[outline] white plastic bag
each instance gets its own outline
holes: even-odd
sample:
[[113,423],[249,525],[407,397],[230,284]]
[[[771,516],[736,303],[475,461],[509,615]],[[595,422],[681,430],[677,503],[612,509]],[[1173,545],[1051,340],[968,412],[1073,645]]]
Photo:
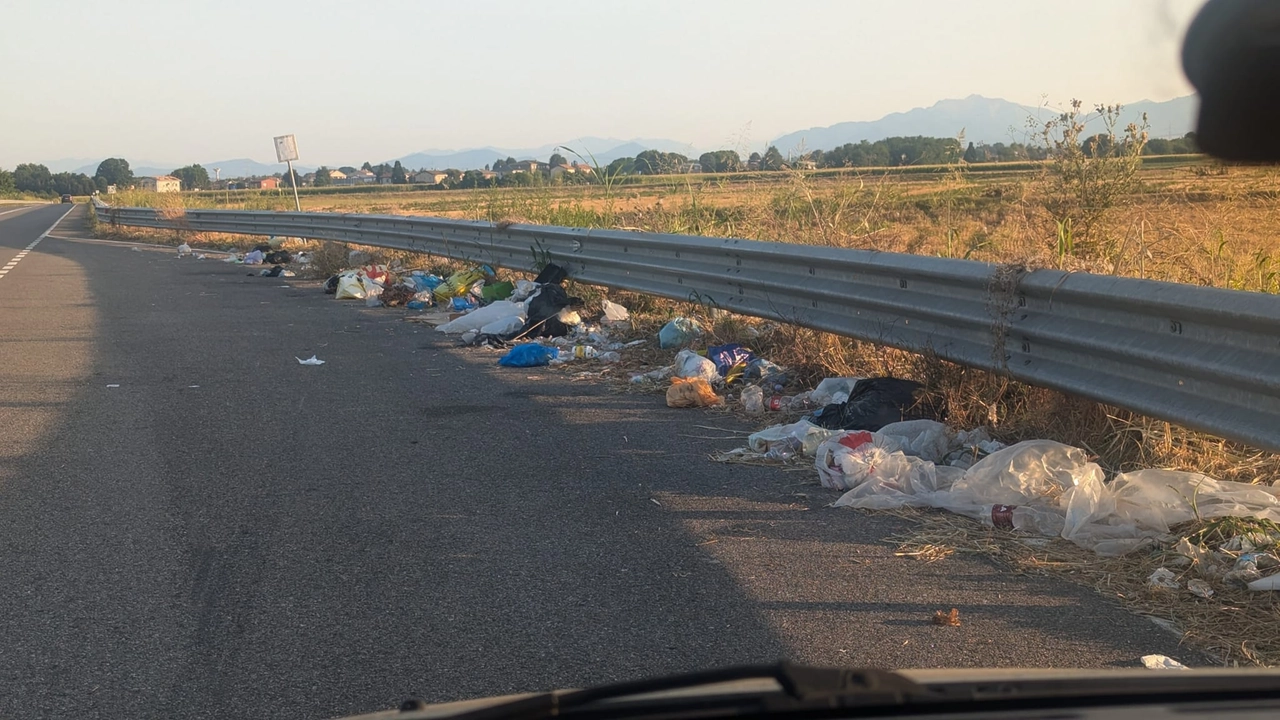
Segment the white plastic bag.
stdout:
[[846,377],[844,378],[827,378],[821,381],[817,387],[810,394],[809,399],[814,406],[821,407],[835,402],[834,395],[843,393],[843,401],[847,399],[857,381],[861,379],[856,377]]
[[869,479],[883,462],[886,454],[900,450],[895,442],[867,431],[844,431],[821,442],[815,452],[815,463],[822,486],[833,489],[848,490]]
[[603,315],[601,321],[606,323],[619,322],[623,322],[629,320],[629,312],[627,308],[619,304],[611,302],[607,299],[602,299]]
[[437,331],[449,334],[460,334],[469,330],[479,329],[493,322],[506,320],[514,317],[518,317],[522,326],[525,318],[525,309],[523,304],[509,301],[497,301],[437,327]]
[[520,313],[493,321],[479,328],[479,334],[504,336],[518,331],[524,326],[525,320],[524,314]]
[[353,272],[340,276],[338,282],[335,294],[335,299],[341,300],[346,299],[364,299],[366,295],[364,286]]
[[711,382],[721,380],[714,362],[690,350],[686,349],[681,351],[676,355],[674,364],[676,377],[687,378],[701,378]]
[[921,419],[893,423],[884,426],[877,432],[882,435],[894,438],[905,454],[916,456],[939,464],[953,448],[956,436],[955,432],[942,423],[933,420]]

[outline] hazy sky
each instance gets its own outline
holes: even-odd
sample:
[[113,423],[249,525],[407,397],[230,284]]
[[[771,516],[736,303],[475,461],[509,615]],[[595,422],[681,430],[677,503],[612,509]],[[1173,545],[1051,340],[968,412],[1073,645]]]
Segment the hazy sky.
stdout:
[[535,146],[587,136],[671,138],[699,148],[755,146],[788,131],[864,119],[976,93],[1031,104],[1081,99],[1088,103],[1167,99],[1192,92],[1177,63],[1181,35],[1201,0],[688,0],[223,0],[194,2],[186,0],[5,0],[0,21],[0,165],[109,156],[176,163],[243,157],[274,162],[273,135],[296,133],[303,164],[375,162],[426,149]]

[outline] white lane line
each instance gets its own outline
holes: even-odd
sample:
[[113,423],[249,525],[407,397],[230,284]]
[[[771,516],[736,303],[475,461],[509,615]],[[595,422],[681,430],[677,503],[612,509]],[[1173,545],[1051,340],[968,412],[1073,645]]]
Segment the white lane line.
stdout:
[[31,209],[37,206],[25,206],[14,209],[2,212],[0,212],[0,216],[8,215],[9,214]]
[[2,268],[0,268],[0,278],[3,278],[22,259],[44,239],[50,234],[53,230],[75,207],[74,205],[65,212],[55,222],[12,260]]

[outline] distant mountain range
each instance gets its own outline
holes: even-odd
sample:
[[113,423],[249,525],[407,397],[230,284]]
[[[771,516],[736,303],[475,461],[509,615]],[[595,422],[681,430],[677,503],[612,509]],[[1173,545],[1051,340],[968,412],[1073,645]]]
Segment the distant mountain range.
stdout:
[[[956,137],[963,130],[966,141],[993,143],[1025,142],[1036,139],[1028,126],[1028,117],[1043,121],[1055,116],[1057,109],[1037,108],[1000,99],[972,95],[964,99],[942,100],[929,107],[889,114],[875,121],[846,122],[786,134],[769,142],[785,154],[802,150],[831,149],[846,144],[898,136]],[[628,139],[584,137],[564,142],[519,149],[487,147],[458,150],[429,149],[385,161],[393,164],[397,159],[408,169],[478,169],[504,158],[545,160],[558,151],[568,159],[604,165],[620,157],[632,157],[643,150],[652,149],[695,157],[704,151],[689,143],[659,138]],[[1180,137],[1194,128],[1198,101],[1193,95],[1160,102],[1143,100],[1124,107],[1120,126],[1135,122],[1146,112],[1152,137]],[[244,158],[201,163],[213,176],[215,168],[220,168],[222,178],[261,176],[285,172],[286,166]],[[72,158],[46,163],[52,172],[81,172],[92,177],[101,159]],[[135,176],[165,175],[188,163],[165,163],[139,161],[130,163]],[[364,158],[329,166],[362,165]],[[316,166],[295,165],[298,172],[311,172]]]
[[629,141],[613,138],[587,137],[533,148],[510,149],[487,147],[457,151],[449,150],[426,150],[386,161],[400,161],[405,167],[413,169],[479,169],[510,156],[518,160],[535,159],[545,161],[557,151],[571,161],[606,165],[615,159],[623,157],[632,157],[645,149],[654,149],[666,152],[677,152],[687,155],[701,153],[690,144],[667,139],[638,138]]
[[[826,127],[817,127],[784,135],[770,142],[783,153],[819,149],[828,150],[845,144],[901,136],[955,137],[963,131],[966,142],[996,143],[1027,142],[1034,139],[1034,131],[1027,126],[1030,117],[1042,122],[1056,116],[1057,109],[1031,107],[1004,100],[972,95],[964,99],[940,101],[929,107],[889,114],[878,120],[840,123]],[[1147,114],[1151,137],[1181,137],[1194,128],[1198,102],[1194,95],[1162,102],[1142,101],[1123,106],[1120,127],[1139,121],[1143,112]]]

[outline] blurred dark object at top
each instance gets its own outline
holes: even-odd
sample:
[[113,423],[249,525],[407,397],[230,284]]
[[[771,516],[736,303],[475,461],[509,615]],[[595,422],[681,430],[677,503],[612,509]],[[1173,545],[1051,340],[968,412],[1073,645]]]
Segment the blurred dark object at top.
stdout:
[[1280,162],[1280,134],[1274,130],[1280,118],[1280,0],[1209,0],[1201,9],[1187,31],[1182,52],[1183,68],[1201,100],[1195,143],[1206,152],[1227,161]]

